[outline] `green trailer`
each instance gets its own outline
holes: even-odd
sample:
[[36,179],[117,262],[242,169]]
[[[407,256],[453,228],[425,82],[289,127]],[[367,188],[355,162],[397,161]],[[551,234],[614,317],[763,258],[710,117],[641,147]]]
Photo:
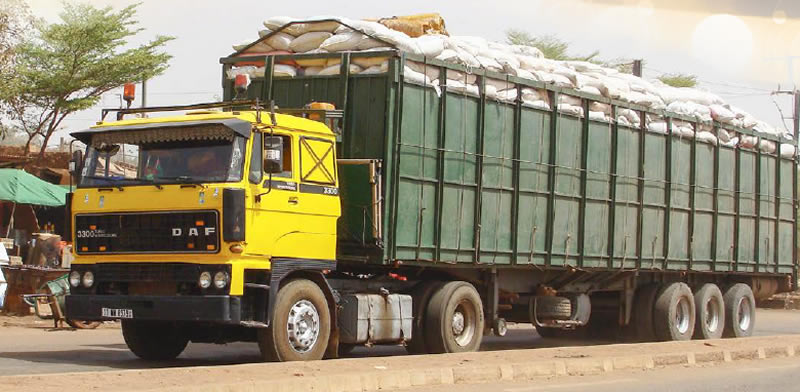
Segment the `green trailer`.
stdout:
[[[339,169],[342,216],[339,221],[337,273],[327,277],[334,292],[370,291],[370,279],[378,279],[383,286],[413,298],[414,332],[408,346],[411,352],[449,352],[475,349],[485,328],[503,336],[506,321],[534,323],[542,337],[593,329],[620,331],[631,324],[641,340],[678,340],[751,335],[754,322],[756,300],[797,287],[797,156],[781,157],[781,144],[797,147],[798,123],[795,119],[793,141],[715,122],[709,126],[776,143],[775,154],[672,135],[672,122],[681,121],[700,127],[696,119],[504,74],[476,70],[396,51],[262,56],[266,77],[254,77],[246,91],[237,91],[227,72],[251,56],[221,58],[224,100],[248,99],[274,103],[278,108],[301,108],[312,102],[328,102],[344,112],[338,128],[337,158],[370,162],[370,166],[341,165]],[[429,84],[407,80],[404,69],[409,60],[445,74],[455,71],[477,75],[479,94],[455,91],[441,78]],[[322,58],[341,64],[339,75],[273,77],[274,64]],[[563,93],[580,99],[585,115],[594,102],[611,105],[611,122],[562,113],[556,104]],[[388,71],[380,74],[350,74],[350,62],[363,57],[387,59]],[[505,102],[486,95],[487,79],[501,80],[517,90],[517,99]],[[528,104],[520,98],[527,87],[546,93],[550,109]],[[618,112],[627,109],[638,112],[641,123],[629,127],[616,121]],[[663,118],[670,132],[666,135],[647,130],[646,116]]]

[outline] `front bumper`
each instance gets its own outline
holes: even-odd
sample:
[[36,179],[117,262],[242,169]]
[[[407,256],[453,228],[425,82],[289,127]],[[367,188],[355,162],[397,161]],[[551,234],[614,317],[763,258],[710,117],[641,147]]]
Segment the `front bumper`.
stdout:
[[102,309],[130,309],[132,313],[132,318],[138,320],[185,321],[196,321],[213,322],[229,324],[238,324],[241,319],[241,297],[224,295],[182,296],[144,296],[122,295],[87,295],[71,294],[66,297],[66,318],[86,321],[109,320],[114,318],[102,316]]

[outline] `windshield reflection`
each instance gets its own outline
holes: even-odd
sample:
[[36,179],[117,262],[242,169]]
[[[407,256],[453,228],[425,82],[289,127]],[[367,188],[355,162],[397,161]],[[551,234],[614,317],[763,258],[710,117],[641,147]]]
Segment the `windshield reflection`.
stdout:
[[244,149],[244,138],[237,137],[232,140],[206,140],[107,145],[99,147],[89,147],[83,169],[80,186],[108,186],[178,183],[234,182],[241,180]]

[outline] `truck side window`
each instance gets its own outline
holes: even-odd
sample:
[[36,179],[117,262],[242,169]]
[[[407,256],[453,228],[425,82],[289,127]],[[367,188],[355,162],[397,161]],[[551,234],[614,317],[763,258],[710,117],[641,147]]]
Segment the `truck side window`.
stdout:
[[302,181],[324,185],[336,185],[335,145],[329,140],[310,137],[302,137],[299,142],[300,146],[300,176]]
[[283,140],[282,165],[282,171],[279,173],[273,173],[272,177],[277,177],[292,178],[292,150],[291,137],[284,135],[273,135],[279,137]]
[[262,144],[262,134],[259,132],[253,132],[252,153],[250,164],[249,179],[250,183],[260,183],[262,179],[263,175],[262,162],[263,151]]

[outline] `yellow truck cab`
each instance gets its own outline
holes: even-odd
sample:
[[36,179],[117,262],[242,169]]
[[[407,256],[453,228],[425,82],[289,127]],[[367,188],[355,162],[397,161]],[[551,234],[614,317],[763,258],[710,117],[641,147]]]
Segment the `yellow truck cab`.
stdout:
[[[256,340],[258,328],[238,328],[226,338],[205,334],[198,327],[193,334],[178,331],[178,322],[267,328],[269,321],[266,311],[274,307],[279,282],[289,273],[298,273],[313,281],[324,282],[320,275],[336,269],[336,226],[340,213],[335,144],[336,136],[323,122],[302,118],[313,110],[293,115],[256,111],[198,111],[176,116],[104,122],[72,135],[87,145],[86,156],[79,168],[78,182],[70,200],[75,256],[70,277],[72,293],[67,300],[70,314],[81,319],[123,319],[123,335],[134,353],[143,358],[167,358],[177,356],[189,341]],[[316,286],[314,296],[293,302],[293,332],[294,349],[288,355],[273,347],[266,356],[301,360],[311,346],[324,353],[328,339],[317,343],[320,326],[321,313],[329,311],[325,294]],[[322,119],[327,112],[318,110],[315,118]],[[264,336],[262,346],[273,338]],[[310,290],[301,284],[299,290]]]

